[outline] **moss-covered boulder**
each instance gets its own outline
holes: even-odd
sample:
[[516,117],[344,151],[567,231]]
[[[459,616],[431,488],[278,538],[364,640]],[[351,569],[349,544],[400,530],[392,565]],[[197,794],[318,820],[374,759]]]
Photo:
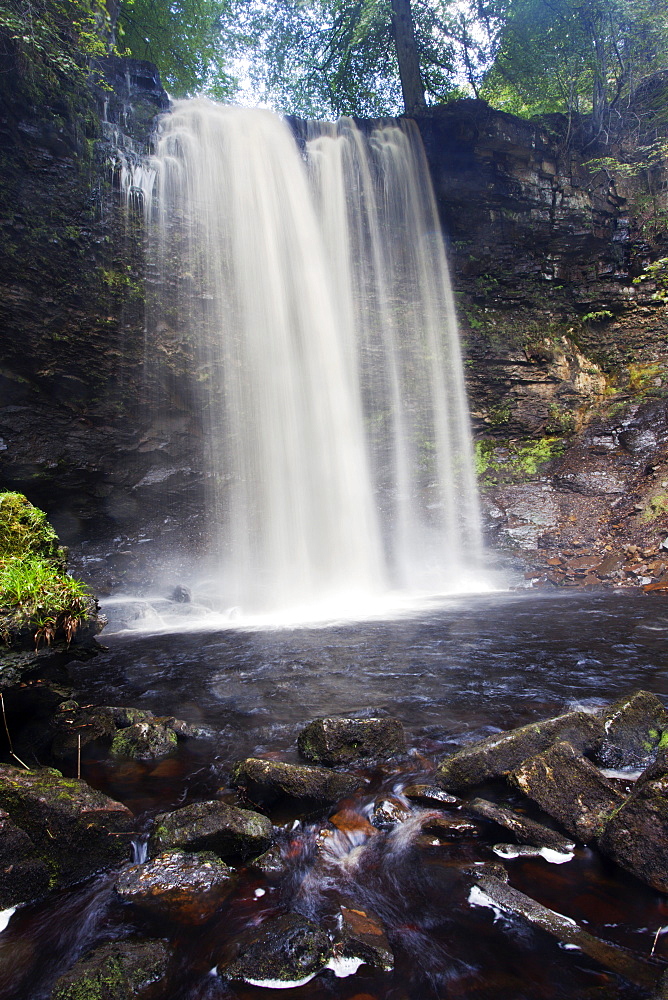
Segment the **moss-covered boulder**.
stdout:
[[324,768],[278,762],[255,758],[248,758],[236,765],[233,774],[233,782],[237,787],[241,787],[250,800],[268,805],[282,798],[288,798],[315,803],[334,803],[351,794],[364,783],[364,779],[346,774],[341,774]]
[[327,933],[309,920],[298,914],[290,913],[271,918],[258,928],[248,932],[237,941],[237,954],[233,961],[219,967],[219,972],[227,978],[270,987],[286,988],[290,985],[296,986],[307,981],[323,969],[332,955],[332,944]]
[[608,768],[625,767],[647,767],[656,759],[657,751],[668,744],[668,713],[658,697],[650,692],[638,690],[614,703],[603,716],[604,735],[596,751],[595,758],[598,763]]
[[188,924],[201,924],[210,918],[235,886],[234,873],[221,859],[211,852],[204,852],[196,854],[177,850],[165,853],[143,864],[131,866],[122,873],[115,885],[116,891],[122,900],[161,917]]
[[0,767],[0,805],[9,815],[13,823],[26,833],[34,845],[37,856],[47,864],[53,885],[68,884],[128,860],[131,854],[131,837],[133,817],[129,809],[79,780],[64,778],[55,768],[30,771],[6,765]]
[[397,719],[369,717],[360,719],[352,718],[321,718],[310,722],[300,734],[297,741],[300,752],[309,760],[319,764],[332,765],[342,764],[359,759],[382,759],[406,752],[406,740],[401,722]]
[[[13,492],[0,492],[0,690],[19,681],[23,673],[37,666],[35,650],[59,648],[66,649],[76,640],[89,643],[102,626],[95,600],[85,585],[71,578],[66,571],[66,550],[60,546],[57,536],[43,512],[35,507],[21,494]],[[70,659],[78,653],[73,650]]]
[[458,791],[511,771],[528,758],[548,748],[559,740],[566,740],[579,750],[585,751],[591,749],[599,743],[604,734],[602,723],[597,717],[583,712],[571,712],[558,717],[529,724],[520,728],[494,735],[461,750],[441,762],[436,774],[436,782],[447,791]]
[[536,802],[568,831],[586,843],[591,842],[601,833],[610,818],[624,803],[626,796],[604,777],[599,770],[567,742],[561,741],[548,749],[526,760],[509,775],[511,782],[521,791]]
[[165,942],[158,940],[137,942],[111,942],[101,946],[58,979],[51,995],[52,1000],[133,1000],[141,998],[157,1000],[168,995],[166,975],[169,966],[170,954]]
[[125,757],[137,760],[156,760],[166,756],[177,748],[178,739],[175,731],[163,722],[159,721],[150,722],[142,721],[134,724],[117,732],[111,744],[111,755]]
[[612,815],[599,840],[601,850],[616,861],[619,865],[658,890],[668,894],[668,767],[658,765],[647,770],[647,777],[640,776],[632,794],[622,806]]
[[192,851],[211,851],[224,858],[239,858],[244,859],[262,854],[271,846],[273,839],[273,829],[270,819],[254,811],[239,808],[217,801],[205,801],[185,806],[172,812],[158,815],[149,842],[149,852],[151,856],[176,848]]
[[19,903],[29,901],[46,893],[50,884],[50,871],[43,859],[39,857],[35,845],[27,834],[13,823],[6,811],[0,809],[0,870],[2,874],[0,881],[0,911]]

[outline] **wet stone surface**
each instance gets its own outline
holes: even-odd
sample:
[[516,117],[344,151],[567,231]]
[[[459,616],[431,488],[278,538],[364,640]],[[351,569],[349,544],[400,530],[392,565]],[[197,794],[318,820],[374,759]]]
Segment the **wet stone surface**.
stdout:
[[337,773],[324,768],[249,758],[239,763],[235,768],[233,774],[233,783],[243,789],[249,800],[259,803],[271,803],[283,797],[322,803],[333,803],[353,792],[364,783],[364,779],[350,775]]
[[242,809],[216,801],[194,803],[172,812],[158,815],[149,841],[149,854],[154,855],[173,848],[181,848],[192,851],[212,851],[224,858],[247,858],[264,853],[270,847],[273,837],[273,829],[270,819],[260,814],[246,809]]
[[171,851],[158,856],[145,864],[133,866],[125,870],[115,884],[116,891],[122,900],[159,915],[187,923],[196,924],[203,923],[213,915],[234,887],[234,876],[232,871],[216,854],[203,852],[195,854],[179,851]]
[[406,740],[402,725],[399,720],[388,718],[349,719],[343,718],[325,718],[312,721],[300,734],[297,741],[300,752],[309,760],[326,765],[337,765],[364,758],[384,758],[397,754],[406,753]]

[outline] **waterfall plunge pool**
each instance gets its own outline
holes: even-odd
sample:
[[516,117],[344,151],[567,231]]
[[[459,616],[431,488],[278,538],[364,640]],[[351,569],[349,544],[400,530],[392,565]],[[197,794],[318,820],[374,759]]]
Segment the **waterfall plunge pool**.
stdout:
[[[398,795],[409,782],[427,779],[435,762],[458,747],[495,732],[577,707],[594,709],[640,686],[668,698],[667,658],[668,606],[661,596],[621,591],[559,594],[508,593],[449,598],[410,617],[279,629],[240,627],[179,634],[116,633],[103,637],[108,649],[94,661],[73,665],[79,695],[90,703],[130,705],[208,725],[216,734],[209,740],[187,742],[176,756],[156,763],[114,763],[92,752],[83,761],[84,778],[132,807],[141,831],[156,812],[220,794],[235,761],[251,754],[296,761],[295,736],[304,723],[319,715],[382,712],[402,719],[412,753],[400,763],[365,771],[371,784],[347,802],[353,833],[341,834],[324,878],[313,875],[314,843],[328,811],[300,818],[287,808],[271,814],[290,860],[286,875],[274,880],[249,869],[241,869],[237,891],[202,929],[144,919],[115,898],[108,876],[54,895],[47,902],[19,908],[0,937],[0,997],[46,998],[56,976],[97,943],[145,934],[169,939],[177,953],[170,1000],[255,1000],[293,996],[307,1000],[416,1000],[426,998],[493,1000],[568,1000],[600,997],[642,1000],[651,994],[515,918],[474,904],[460,870],[468,860],[500,861],[493,845],[508,838],[488,824],[476,835],[428,846],[385,832],[365,841],[361,833],[372,801],[380,795]],[[326,920],[340,896],[376,913],[384,923],[397,960],[394,973],[380,973],[364,965],[349,979],[326,972],[292,990],[230,984],[210,971],[235,935],[286,907]],[[639,958],[668,961],[668,901],[589,848],[579,846],[571,862],[555,866],[542,857],[503,857],[512,885],[601,938],[627,948]],[[482,793],[523,808],[518,795],[490,783]]]

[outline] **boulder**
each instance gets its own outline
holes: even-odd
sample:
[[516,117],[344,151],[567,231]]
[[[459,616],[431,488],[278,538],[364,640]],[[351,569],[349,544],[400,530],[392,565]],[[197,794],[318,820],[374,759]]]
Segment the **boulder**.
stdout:
[[480,833],[479,827],[464,816],[459,815],[441,816],[434,814],[426,814],[420,826],[425,833],[440,840],[478,837]]
[[129,809],[79,780],[65,778],[55,769],[28,771],[5,765],[0,767],[0,807],[6,809],[12,819],[29,837],[34,844],[38,854],[51,868],[53,877],[58,884],[73,882],[127,860],[131,853],[130,839],[133,826],[133,816]]
[[625,800],[625,795],[603,777],[599,770],[565,741],[561,741],[548,749],[528,759],[509,775],[511,782],[525,794],[536,802],[571,833],[587,844],[600,834],[610,818]]
[[621,866],[658,890],[668,894],[668,770],[657,774],[658,767],[652,767],[651,776],[644,780],[641,776],[633,793],[609,820],[599,839],[599,848]]
[[480,798],[476,798],[466,804],[466,810],[498,824],[513,833],[520,843],[533,845],[539,848],[548,848],[563,853],[570,853],[574,848],[574,843],[568,840],[556,831],[523,816],[512,810]]
[[237,764],[233,772],[233,784],[243,789],[251,801],[268,804],[284,797],[321,803],[334,803],[351,794],[364,783],[364,779],[345,774],[340,774],[324,768],[278,762],[255,758],[249,758]]
[[52,1000],[95,1000],[100,997],[106,1000],[130,1000],[141,997],[145,990],[151,988],[151,1000],[155,1000],[167,996],[168,984],[166,978],[170,955],[165,942],[158,940],[139,942],[111,942],[103,945],[77,964],[57,980],[51,995]]
[[136,723],[117,732],[112,742],[110,750],[112,756],[120,756],[138,760],[155,760],[168,755],[176,749],[178,742],[176,732],[162,721],[150,722],[143,722]]
[[236,955],[233,960],[219,967],[219,972],[228,979],[268,986],[276,984],[281,988],[306,982],[324,968],[332,954],[332,944],[326,932],[299,914],[289,913],[276,916],[242,936],[236,943]]
[[330,963],[336,971],[336,961],[353,962],[360,959],[362,963],[382,971],[391,971],[394,967],[394,955],[386,936],[382,922],[375,914],[355,907],[342,905],[340,911],[341,940],[334,945],[334,960]]
[[27,834],[13,823],[5,810],[0,810],[0,891],[0,910],[7,909],[19,903],[25,902],[45,894],[49,890],[50,874],[47,864],[38,855],[35,845]]
[[132,866],[124,870],[114,886],[122,900],[165,918],[189,924],[201,924],[211,917],[231,891],[235,883],[234,875],[230,868],[215,854],[208,852],[193,854],[177,850],[165,853],[143,864]]
[[244,859],[264,853],[271,845],[273,837],[273,828],[269,819],[259,813],[229,805],[218,801],[206,801],[186,806],[169,813],[158,815],[149,842],[149,854],[153,856],[175,848],[193,851],[212,851],[219,856]]
[[668,713],[657,696],[647,691],[639,690],[613,704],[603,716],[604,735],[596,749],[595,760],[602,766],[610,768],[631,767],[647,767],[655,758],[658,749],[668,741]]
[[436,774],[436,782],[448,791],[457,791],[482,782],[490,778],[501,776],[517,767],[525,760],[546,749],[559,740],[566,740],[579,750],[589,750],[599,743],[603,735],[602,722],[595,716],[582,712],[571,712],[558,717],[530,724],[514,730],[494,735],[461,750],[441,762]]
[[59,705],[53,716],[52,725],[54,733],[50,749],[56,759],[63,759],[77,754],[78,750],[97,740],[112,739],[116,731],[116,726],[110,713],[104,708],[87,707],[81,708],[76,701],[68,700]]
[[340,718],[322,718],[310,722],[300,734],[297,741],[300,752],[309,760],[326,765],[337,765],[364,758],[381,759],[406,752],[406,741],[402,725],[399,720],[390,718],[366,718],[362,719]]

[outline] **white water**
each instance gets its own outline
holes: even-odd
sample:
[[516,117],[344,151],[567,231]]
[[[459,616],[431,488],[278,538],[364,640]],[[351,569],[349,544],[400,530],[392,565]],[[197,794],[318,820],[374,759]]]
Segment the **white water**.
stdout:
[[245,616],[288,608],[332,607],[338,615],[380,600],[390,591],[433,593],[477,589],[481,542],[458,334],[442,240],[419,137],[412,123],[383,125],[365,138],[348,119],[335,126],[309,126],[304,159],[288,126],[269,112],[226,107],[199,100],[178,103],[163,120],[155,165],[158,174],[152,214],[152,251],[165,296],[152,323],[187,344],[194,341],[198,365],[197,403],[204,413],[211,550],[210,584],[220,608],[239,607]]

